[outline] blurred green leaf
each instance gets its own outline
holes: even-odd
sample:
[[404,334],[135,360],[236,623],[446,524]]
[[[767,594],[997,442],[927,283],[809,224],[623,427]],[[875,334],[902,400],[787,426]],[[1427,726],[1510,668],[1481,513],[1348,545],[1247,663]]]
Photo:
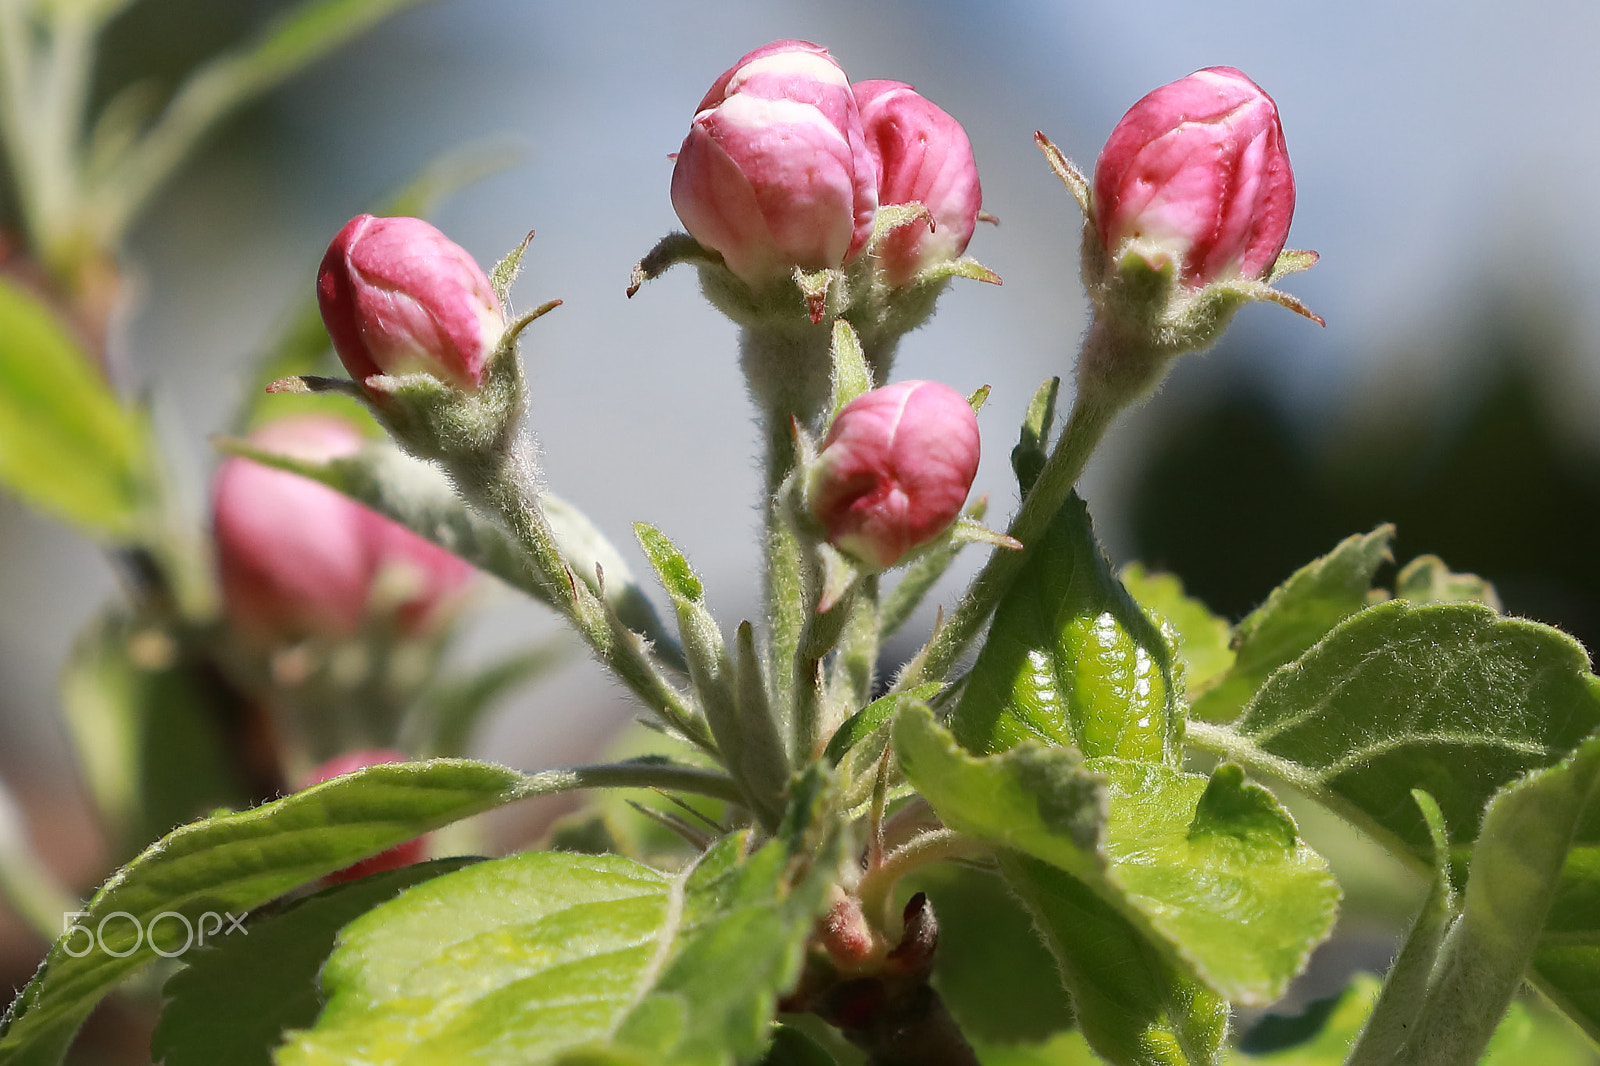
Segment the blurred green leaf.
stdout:
[[[81,932],[58,939],[38,971],[0,1021],[0,1062],[7,1066],[54,1066],[94,1005],[120,979],[176,946],[181,925],[169,920],[150,927],[152,918],[169,910],[195,921],[206,912],[241,914],[288,891],[435,828],[524,797],[600,784],[641,783],[642,776],[673,788],[672,776],[717,789],[714,775],[660,765],[580,768],[525,775],[504,767],[462,760],[369,766],[248,811],[216,815],[171,832],[110,878],[89,903],[78,924],[99,931],[103,947],[76,955],[84,946]],[[132,916],[141,933],[127,919],[105,920],[118,912]]]
[[30,504],[93,535],[116,541],[137,540],[150,487],[149,437],[143,418],[121,405],[100,374],[47,306],[13,283],[0,279],[0,484]]
[[118,854],[126,855],[175,827],[220,806],[237,805],[245,800],[243,782],[230,779],[228,753],[221,726],[225,713],[218,681],[205,665],[188,659],[180,642],[157,626],[141,626],[114,610],[101,617],[80,635],[64,668],[61,683],[62,713],[73,741],[83,779],[112,834]]
[[1060,377],[1052,377],[1041,384],[1030,401],[1019,434],[1019,441],[1010,454],[1011,463],[1023,496],[1027,495],[1045,465],[1054,428]]
[[1268,600],[1238,624],[1232,641],[1237,653],[1231,670],[1193,702],[1193,716],[1208,721],[1223,721],[1235,717],[1274,670],[1299,657],[1338,623],[1364,607],[1374,574],[1389,559],[1394,528],[1382,525],[1370,533],[1349,537],[1328,554],[1300,569],[1269,595]]
[[1591,802],[1577,829],[1534,957],[1533,974],[1537,986],[1569,1017],[1576,1021],[1596,1044],[1600,1044],[1600,802]]
[[1145,609],[1169,623],[1177,633],[1184,670],[1185,686],[1191,697],[1204,690],[1233,666],[1236,656],[1230,645],[1230,627],[1225,620],[1215,615],[1201,602],[1185,594],[1182,582],[1176,575],[1147,572],[1139,563],[1130,563],[1117,575],[1131,596]]
[[1002,751],[1028,739],[1078,747],[1088,756],[1115,756],[1173,763],[1179,758],[1184,709],[1173,679],[1168,642],[1113,574],[1097,542],[1083,501],[1074,494],[1062,507],[1041,542],[1030,546],[1030,556],[998,607],[992,625],[950,721],[956,735],[967,749],[982,753]]
[[515,689],[566,665],[572,660],[573,643],[563,636],[531,648],[514,652],[463,677],[448,678],[434,684],[424,698],[431,735],[423,746],[431,756],[456,757],[465,753],[474,731],[486,713]]
[[1398,572],[1395,583],[1395,596],[1418,604],[1469,602],[1481,603],[1499,612],[1502,606],[1494,585],[1477,575],[1451,572],[1441,559],[1432,555],[1422,555],[1415,558]]
[[822,877],[790,890],[785,881],[789,855],[775,842],[746,857],[747,836],[726,837],[680,875],[666,875],[621,857],[531,853],[490,861],[429,882],[366,914],[346,929],[322,976],[330,1001],[316,1027],[295,1035],[277,1058],[283,1066],[346,1063],[355,1055],[371,1065],[402,1061],[636,1061],[657,1064],[750,1062],[768,1045],[777,996],[798,978],[805,939],[825,897]]
[[214,57],[194,71],[179,86],[161,115],[127,150],[118,164],[109,168],[95,190],[104,246],[115,247],[154,192],[165,182],[207,133],[236,110],[397,12],[416,5],[420,0],[304,0],[272,21],[254,40],[238,49]]
[[1319,1031],[1306,1042],[1274,1052],[1254,1055],[1232,1050],[1224,1058],[1225,1066],[1341,1066],[1355,1038],[1366,1022],[1379,991],[1379,980],[1368,974],[1357,974],[1333,1007]]
[[167,1002],[151,1040],[152,1057],[166,1066],[271,1066],[272,1052],[288,1030],[312,1025],[323,1004],[316,979],[342,928],[357,917],[413,886],[478,860],[457,858],[420,863],[327,888],[282,910],[249,921],[243,930],[219,937],[182,955],[183,967],[167,981],[163,989]]
[[926,701],[932,699],[945,685],[941,682],[931,682],[913,687],[903,692],[891,692],[873,701],[842,724],[830,739],[824,753],[824,758],[830,765],[837,766],[846,755],[868,738],[890,726],[902,703],[909,701]]
[[1073,750],[1025,743],[997,756],[973,757],[961,749],[925,708],[912,706],[898,717],[893,738],[903,771],[950,829],[1022,852],[1071,874],[1160,950],[1232,1002],[1255,1006],[1274,1000],[1304,966],[1311,950],[1331,932],[1339,894],[1322,858],[1299,840],[1292,821],[1267,790],[1246,781],[1238,767],[1224,764],[1209,779],[1156,764],[1111,758],[1084,760]]
[[1260,770],[1277,774],[1350,818],[1392,848],[1430,862],[1431,838],[1410,792],[1422,788],[1440,804],[1453,847],[1464,848],[1476,838],[1485,804],[1498,789],[1528,771],[1560,761],[1600,725],[1600,706],[1586,653],[1575,641],[1553,628],[1502,616],[1476,604],[1415,605],[1399,599],[1374,606],[1346,620],[1291,665],[1273,673],[1232,727],[1190,722],[1189,740]]

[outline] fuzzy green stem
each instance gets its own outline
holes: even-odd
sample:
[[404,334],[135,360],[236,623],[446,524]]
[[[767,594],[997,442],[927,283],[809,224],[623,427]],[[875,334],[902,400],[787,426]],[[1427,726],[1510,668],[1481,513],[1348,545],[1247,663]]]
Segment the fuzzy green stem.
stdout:
[[[894,689],[900,692],[923,682],[944,680],[968,645],[974,639],[1031,554],[1032,546],[1042,537],[1084,470],[1085,465],[1125,401],[1115,393],[1093,387],[1080,376],[1079,386],[1071,414],[1057,444],[1006,533],[1025,545],[1024,550],[995,550],[954,609],[928,643],[924,653],[897,679]],[[1102,332],[1091,329],[1083,360]]]
[[[780,496],[785,481],[794,467],[794,446],[787,417],[769,415],[766,428],[763,578],[768,628],[768,658],[774,705],[784,710],[793,721],[796,697],[793,665],[804,626],[805,598],[803,556],[798,537],[785,512]],[[798,748],[793,755],[803,759],[805,753]]]
[[891,904],[895,887],[904,876],[926,865],[956,859],[986,856],[993,853],[993,845],[946,828],[929,831],[914,838],[885,856],[882,862],[864,874],[856,891],[866,917],[882,932],[892,937],[898,934],[896,916]]
[[741,789],[731,777],[719,771],[677,764],[642,761],[577,766],[536,772],[527,775],[517,791],[530,797],[554,792],[596,788],[633,788],[692,793],[743,805],[747,801]]
[[692,710],[685,699],[648,658],[641,644],[568,567],[546,519],[538,505],[538,483],[526,438],[516,440],[488,469],[464,463],[455,473],[459,484],[477,488],[485,501],[503,520],[528,553],[547,586],[551,603],[562,611],[600,660],[668,725],[707,751],[715,751],[715,744],[704,720]]

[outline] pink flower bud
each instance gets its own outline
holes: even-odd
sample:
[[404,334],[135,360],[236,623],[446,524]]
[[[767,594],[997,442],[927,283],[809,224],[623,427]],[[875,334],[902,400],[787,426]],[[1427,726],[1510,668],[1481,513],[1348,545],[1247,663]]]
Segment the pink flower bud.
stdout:
[[1180,280],[1191,289],[1231,278],[1264,279],[1284,247],[1293,213],[1295,189],[1277,109],[1272,99],[1240,71],[1227,67],[1211,67],[1154,90],[1134,105],[1114,129],[1097,162],[1094,178],[1095,219],[1100,239],[1115,265],[1133,241],[1153,268],[1175,261]]
[[978,468],[980,444],[976,417],[967,400],[952,388],[937,382],[911,380],[872,390],[845,406],[834,421],[810,477],[808,499],[814,515],[826,527],[828,542],[866,563],[882,568],[893,566],[907,552],[938,537],[958,516]]
[[875,163],[880,206],[919,202],[929,209],[935,222],[931,230],[924,222],[905,225],[886,237],[878,255],[891,285],[901,286],[926,267],[962,256],[973,233],[983,197],[970,141],[960,123],[904,83],[882,80],[858,82],[853,87],[867,143]]
[[486,275],[465,251],[424,220],[406,217],[381,218],[363,214],[351,220],[332,241],[321,265],[317,288],[322,316],[340,359],[357,383],[375,375],[429,374],[468,391],[480,387],[487,363],[506,328],[504,311]]
[[856,103],[844,73],[823,47],[785,39],[749,53],[717,80],[700,104],[677,159],[671,185],[671,201],[682,223],[699,243],[722,254],[730,270],[756,287],[788,274],[796,266],[806,270],[841,267],[857,255],[870,235],[877,203],[873,163],[865,145]]
[[[331,884],[337,884],[421,862],[427,857],[427,836],[424,835],[377,854],[327,876],[324,880]],[[319,766],[299,784],[302,789],[373,765],[404,762],[407,757],[396,749],[363,749],[348,752],[332,759]]]
[[[215,480],[213,520],[224,605],[232,625],[257,642],[267,645],[313,637],[340,638],[355,634],[374,608],[374,589],[383,578],[398,600],[384,604],[402,633],[423,634],[455,600],[473,569],[464,561],[333,490],[306,478],[235,456],[222,463]],[[344,420],[319,416],[303,416],[272,423],[254,434],[251,440],[265,450],[308,460],[325,460],[358,452],[363,438]]]

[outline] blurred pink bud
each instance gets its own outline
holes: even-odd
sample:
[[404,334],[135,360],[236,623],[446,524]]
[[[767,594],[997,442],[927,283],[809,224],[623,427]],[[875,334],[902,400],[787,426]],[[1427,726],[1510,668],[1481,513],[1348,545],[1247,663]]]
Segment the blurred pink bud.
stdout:
[[[213,518],[222,593],[230,621],[242,632],[263,645],[312,637],[347,637],[356,633],[373,608],[375,586],[389,574],[397,601],[385,604],[401,632],[420,635],[448,609],[473,571],[466,562],[331,489],[309,479],[235,456],[222,463],[214,483]],[[324,416],[303,416],[270,423],[251,437],[264,450],[308,460],[325,460],[356,453],[363,439],[349,422]]]
[[846,405],[832,424],[810,477],[808,497],[812,511],[826,529],[828,542],[862,561],[881,568],[893,566],[906,553],[935,539],[957,518],[978,468],[980,445],[976,416],[966,399],[952,388],[937,382],[911,380],[872,390]]
[[1099,157],[1094,176],[1095,219],[1101,241],[1115,265],[1134,239],[1153,268],[1175,261],[1180,280],[1191,289],[1230,278],[1264,279],[1287,240],[1295,199],[1294,183],[1277,109],[1271,98],[1240,71],[1227,67],[1211,67],[1154,90],[1134,105],[1116,126]]
[[806,270],[841,267],[856,257],[870,235],[877,204],[874,166],[864,141],[858,111],[845,74],[824,48],[804,41],[777,41],[747,54],[717,80],[700,104],[676,161],[671,187],[672,204],[684,226],[699,243],[722,254],[729,268],[748,284],[760,286],[799,267]]
[[428,374],[471,391],[481,384],[487,363],[507,326],[500,302],[485,274],[468,253],[427,222],[409,217],[382,218],[363,214],[351,220],[332,241],[321,265],[317,287],[322,316],[340,359],[357,383],[375,375]]
[[[421,862],[427,857],[427,837],[424,835],[377,854],[327,876],[324,880],[333,885]],[[362,749],[344,753],[318,766],[299,785],[304,788],[374,765],[405,762],[407,757],[396,749]]]
[[878,253],[890,285],[901,286],[926,267],[962,256],[972,235],[983,197],[970,141],[960,123],[904,83],[882,80],[857,82],[853,89],[860,112],[867,146],[876,164],[879,206],[918,202],[928,208],[935,222],[931,231],[923,221],[900,227],[884,240]]

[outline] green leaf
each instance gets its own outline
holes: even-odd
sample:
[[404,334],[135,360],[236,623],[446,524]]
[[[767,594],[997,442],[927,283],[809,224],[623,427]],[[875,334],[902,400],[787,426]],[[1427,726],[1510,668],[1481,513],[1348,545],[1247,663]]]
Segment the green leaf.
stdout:
[[[487,763],[443,761],[375,766],[329,781],[249,811],[218,815],[173,831],[111,877],[90,901],[76,925],[99,932],[96,948],[83,952],[83,933],[68,933],[52,947],[43,964],[0,1022],[0,1062],[8,1066],[45,1066],[56,1063],[95,1003],[121,978],[179,944],[183,925],[170,919],[151,926],[154,917],[171,910],[196,923],[205,912],[241,914],[288,891],[429,830],[525,796],[574,784],[559,773],[529,776]],[[131,915],[141,933],[126,918],[106,919],[116,913]]]
[[1171,652],[1161,632],[1116,579],[1096,540],[1084,502],[1074,494],[1062,507],[1040,543],[1031,545],[1029,558],[1000,603],[986,641],[974,665],[951,721],[956,735],[969,750],[984,753],[1002,751],[1030,738],[1057,745],[1075,745],[1088,756],[1115,756],[1173,763],[1179,759],[1184,710],[1172,673]]
[[412,886],[478,860],[448,859],[411,865],[331,887],[292,904],[280,912],[251,920],[242,931],[233,931],[181,956],[184,966],[166,982],[163,992],[168,1001],[152,1037],[152,1057],[166,1066],[271,1066],[271,1053],[288,1030],[311,1026],[322,1006],[316,976],[332,950],[339,930],[357,917]]
[[1011,463],[1024,497],[1028,494],[1043,468],[1048,457],[1050,439],[1054,426],[1056,406],[1060,383],[1060,377],[1052,377],[1042,384],[1031,399],[1020,430],[1019,441],[1010,454]]
[[1130,563],[1117,575],[1125,588],[1144,609],[1169,623],[1177,634],[1184,671],[1185,688],[1192,695],[1205,689],[1234,666],[1235,654],[1230,645],[1230,627],[1225,620],[1213,614],[1200,601],[1186,595],[1181,580],[1175,575],[1163,573],[1147,573],[1139,563]]
[[635,523],[635,532],[641,548],[654,568],[664,588],[676,600],[684,600],[694,604],[704,604],[704,587],[684,556],[666,536],[647,523]]
[[1018,1044],[1007,1042],[990,1044],[975,1040],[974,1047],[982,1066],[1100,1066],[1105,1060],[1095,1055],[1081,1032],[1075,1030],[1060,1034],[1044,1042],[1035,1044]]
[[836,1066],[836,1060],[818,1043],[797,1029],[782,1024],[777,1030],[771,1045],[760,1062],[760,1066]]
[[887,694],[873,701],[842,724],[829,741],[823,757],[830,765],[837,766],[847,753],[868,738],[889,725],[903,703],[909,700],[925,701],[932,699],[945,685],[940,682],[931,682],[913,687],[903,692]]
[[1097,1053],[1117,1066],[1209,1066],[1226,1033],[1228,1003],[1178,969],[1168,957],[1127,919],[1080,880],[1051,865],[1014,852],[1003,856],[1000,864],[1007,881],[1033,914],[1036,926],[1059,964],[1063,981],[1071,991],[1080,1030]]
[[1194,701],[1193,716],[1209,721],[1224,721],[1234,718],[1272,671],[1300,656],[1338,623],[1364,607],[1374,574],[1389,559],[1394,527],[1382,525],[1369,534],[1352,536],[1341,542],[1333,551],[1302,568],[1271,593],[1266,602],[1238,624],[1233,640],[1237,655],[1231,670]]
[[1398,572],[1395,584],[1395,596],[1418,604],[1439,603],[1476,602],[1500,612],[1502,605],[1493,584],[1474,574],[1454,573],[1437,556],[1423,555],[1415,558]]
[[1309,1040],[1301,1044],[1275,1052],[1255,1055],[1232,1051],[1224,1059],[1226,1066],[1339,1066],[1343,1063],[1353,1041],[1366,1021],[1378,994],[1379,981],[1370,974],[1357,974],[1338,999],[1319,1031]]
[[1036,1041],[1072,1027],[1075,1017],[1057,965],[1035,931],[1029,913],[994,871],[941,863],[918,871],[904,883],[908,890],[925,892],[938,919],[939,938],[934,960],[934,984],[964,1034],[974,1043]]
[[1322,859],[1299,840],[1293,822],[1265,789],[1245,781],[1239,767],[1224,764],[1209,779],[1161,765],[1114,758],[1083,760],[1072,750],[1025,743],[997,756],[974,757],[961,750],[925,708],[910,707],[897,718],[894,738],[903,771],[950,829],[1028,854],[1072,875],[1148,939],[1230,1001],[1248,1005],[1269,1003],[1304,966],[1311,950],[1330,933],[1340,894]]
[[1534,959],[1532,976],[1539,989],[1587,1032],[1590,1039],[1600,1044],[1600,803],[1591,802],[1574,838]]
[[1545,924],[1574,835],[1600,795],[1600,738],[1586,741],[1561,765],[1535,771],[1496,794],[1485,813],[1458,916],[1444,936],[1428,976],[1427,993],[1410,1025],[1386,1041],[1363,1039],[1361,1063],[1402,1061],[1432,1066],[1478,1061],[1523,979]]
[[1374,606],[1342,623],[1314,648],[1268,679],[1232,728],[1190,722],[1189,741],[1285,779],[1355,821],[1392,848],[1429,862],[1432,838],[1410,792],[1422,788],[1438,802],[1455,848],[1474,841],[1486,802],[1499,788],[1530,770],[1557,762],[1600,725],[1600,710],[1583,648],[1558,630],[1522,620],[1502,618],[1484,606],[1468,604],[1417,606],[1399,599]]
[[513,690],[566,665],[572,660],[572,642],[563,636],[505,656],[466,676],[435,683],[426,695],[427,721],[431,735],[422,747],[429,756],[455,757],[464,754],[475,730],[485,714]]
[[151,919],[171,910],[195,923],[206,912],[241,914],[295,888],[438,827],[521,798],[574,789],[610,786],[679,788],[728,798],[736,794],[726,776],[657,760],[526,773],[465,759],[421,762],[370,766],[248,811],[219,814],[171,832],[113,875],[91,900],[77,925],[100,932],[95,950],[74,954],[84,948],[83,929],[75,927],[55,943],[38,971],[0,1021],[0,1062],[7,1066],[50,1066],[58,1061],[83,1019],[115,982],[178,944],[181,925],[169,919],[157,924],[157,943],[134,930],[151,930]]
[[867,364],[861,343],[855,331],[847,321],[841,318],[834,321],[831,344],[832,380],[830,407],[832,418],[836,418],[844,406],[873,388],[872,374]]
[[787,852],[775,842],[746,858],[746,836],[727,837],[681,874],[667,875],[619,857],[534,853],[488,862],[427,882],[347,926],[322,975],[330,1002],[314,1028],[294,1035],[276,1060],[283,1066],[345,1063],[356,1057],[367,1064],[431,1061],[726,1063],[754,1060],[769,1042],[777,996],[798,978],[805,940],[825,895],[821,877],[791,889],[786,886]]
[[113,836],[118,856],[124,858],[154,838],[217,807],[242,803],[246,797],[240,782],[230,779],[228,749],[219,727],[226,711],[217,705],[218,692],[204,665],[188,660],[180,640],[156,625],[140,625],[117,610],[96,619],[78,638],[61,678],[62,712],[77,754],[84,781]]
[[144,205],[208,132],[236,110],[400,10],[415,5],[419,0],[305,0],[276,18],[247,45],[214,57],[191,73],[180,85],[159,117],[97,184],[103,244],[113,247]]
[[136,541],[151,485],[149,436],[142,418],[121,405],[100,374],[48,307],[14,283],[0,279],[0,485],[26,502],[93,535],[115,541]]

